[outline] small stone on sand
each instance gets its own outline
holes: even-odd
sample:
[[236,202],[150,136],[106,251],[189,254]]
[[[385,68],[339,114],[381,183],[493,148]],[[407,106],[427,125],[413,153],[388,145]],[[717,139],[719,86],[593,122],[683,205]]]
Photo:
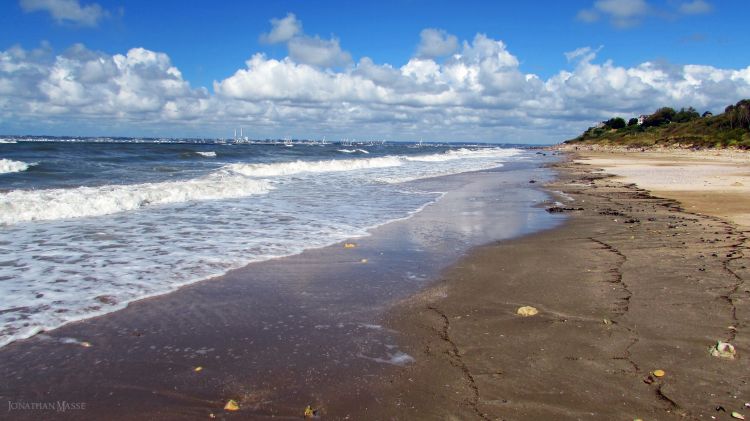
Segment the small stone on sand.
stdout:
[[721,341],[717,341],[717,344],[710,348],[710,355],[721,358],[734,359],[736,355],[736,351],[733,345]]
[[523,306],[519,308],[518,307],[517,314],[523,317],[527,317],[536,315],[540,312],[535,307],[529,306]]
[[234,400],[232,400],[230,399],[225,405],[224,409],[228,411],[238,411],[240,408],[238,403]]

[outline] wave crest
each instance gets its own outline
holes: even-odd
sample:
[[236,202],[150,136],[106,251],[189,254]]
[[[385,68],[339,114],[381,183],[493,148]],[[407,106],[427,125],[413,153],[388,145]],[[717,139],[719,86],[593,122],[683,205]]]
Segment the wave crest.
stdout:
[[109,185],[94,187],[81,187],[70,189],[16,190],[0,194],[0,224],[13,224],[21,222],[97,216],[139,209],[146,206],[170,204],[200,200],[212,200],[236,198],[266,193],[272,188],[267,181],[250,179],[239,175],[212,174],[206,177],[183,181],[148,183],[129,185]]
[[288,162],[256,164],[231,164],[224,167],[225,170],[242,175],[254,177],[269,177],[290,175],[302,173],[312,173],[341,172],[374,168],[381,168],[401,166],[403,162],[399,157],[393,156],[387,156],[383,157],[362,159],[339,159],[320,161],[304,161],[300,160]]
[[8,159],[0,159],[0,174],[7,173],[21,172],[27,170],[31,166],[35,165],[35,163],[30,164],[20,161],[16,161]]

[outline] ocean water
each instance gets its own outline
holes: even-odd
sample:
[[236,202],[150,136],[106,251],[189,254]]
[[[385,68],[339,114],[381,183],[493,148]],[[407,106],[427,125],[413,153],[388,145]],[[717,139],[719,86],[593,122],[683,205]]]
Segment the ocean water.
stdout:
[[307,249],[326,246],[350,238],[367,235],[368,229],[412,215],[442,197],[443,191],[425,190],[415,180],[498,167],[515,160],[529,159],[534,152],[509,147],[449,144],[339,144],[305,143],[249,144],[158,142],[15,141],[6,139],[0,142],[0,295],[0,346],[70,322],[111,312],[135,300],[172,291],[182,285],[214,277],[250,263],[295,254]]

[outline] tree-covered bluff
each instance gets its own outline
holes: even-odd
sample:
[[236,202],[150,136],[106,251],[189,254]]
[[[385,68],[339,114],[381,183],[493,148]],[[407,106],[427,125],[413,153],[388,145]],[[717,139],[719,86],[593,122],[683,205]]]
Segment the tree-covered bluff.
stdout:
[[630,118],[627,122],[623,117],[614,117],[586,130],[583,134],[565,142],[569,144],[582,143],[641,147],[646,146],[665,146],[672,145],[684,147],[707,148],[716,148],[735,147],[750,150],[750,99],[743,99],[735,104],[727,106],[723,113],[717,115],[707,112],[701,114],[691,107],[678,110],[668,107],[659,108],[653,114]]

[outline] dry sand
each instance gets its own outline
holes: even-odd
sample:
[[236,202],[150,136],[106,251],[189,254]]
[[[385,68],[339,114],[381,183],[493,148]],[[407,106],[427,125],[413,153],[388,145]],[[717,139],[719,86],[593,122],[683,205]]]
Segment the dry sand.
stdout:
[[[748,333],[750,314],[750,263],[746,233],[732,222],[711,215],[742,214],[712,207],[720,201],[712,189],[699,189],[704,180],[723,183],[732,195],[731,177],[744,177],[740,166],[717,159],[708,165],[662,155],[639,160],[588,152],[558,166],[560,179],[547,188],[564,193],[558,198],[571,217],[563,227],[521,238],[480,247],[446,272],[434,288],[400,305],[391,315],[389,326],[402,332],[407,352],[417,358],[414,365],[396,370],[372,392],[371,402],[353,402],[352,419],[488,419],[526,420],[605,419],[731,419],[733,410],[750,417],[750,337]],[[632,180],[666,189],[661,168],[679,171],[692,186],[686,190],[670,190],[672,197],[689,198],[684,192],[707,194],[708,201],[693,201],[686,210],[677,201],[660,197],[627,182]],[[732,360],[710,356],[709,348],[719,340],[734,343],[739,356]],[[596,170],[601,165],[630,177],[624,182]],[[535,306],[540,314],[529,317],[518,316],[515,311],[522,306]],[[748,209],[748,197],[733,197],[741,208]],[[664,370],[664,377],[653,377],[653,370]]]
[[746,230],[750,228],[750,153],[739,151],[721,151],[657,150],[653,151],[597,149],[585,152],[579,161],[602,169],[607,173],[618,176],[618,180],[628,183],[634,183],[658,196],[678,200],[688,211],[721,217],[729,220]]

